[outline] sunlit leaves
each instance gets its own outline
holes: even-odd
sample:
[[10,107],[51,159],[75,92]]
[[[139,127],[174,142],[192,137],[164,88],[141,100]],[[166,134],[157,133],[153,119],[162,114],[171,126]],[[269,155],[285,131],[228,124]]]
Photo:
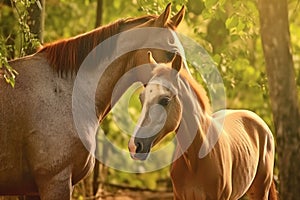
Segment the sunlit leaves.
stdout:
[[208,9],[212,9],[213,7],[214,6],[215,6],[218,1],[219,0],[204,0],[205,7]]
[[30,29],[28,23],[27,25],[28,15],[29,15],[27,10],[31,5],[32,4],[36,3],[37,0],[14,0],[13,8],[16,12],[17,16],[15,17],[18,19],[19,27],[19,31],[21,38],[21,42],[22,44],[20,48],[19,58],[26,55],[26,50],[30,48],[35,48],[39,46],[40,44],[38,40],[35,35],[30,32]]
[[[95,25],[96,13],[96,1],[87,1],[65,0],[46,1],[46,11],[47,17],[45,18],[45,22],[44,41],[49,42],[62,38],[66,38],[74,36],[88,31],[93,29]],[[109,8],[105,9],[105,11]]]
[[171,2],[172,4],[172,10],[173,14],[181,9],[182,5],[186,5],[188,2],[188,0],[176,0],[172,1],[166,0],[155,0],[157,1],[149,0],[138,0],[138,4],[142,10],[148,13],[149,14],[154,14],[158,15],[163,12],[167,4]]
[[[13,0],[11,6],[2,6],[1,8],[0,19],[4,18],[4,22],[0,22],[1,26],[0,31],[1,36],[0,37],[0,68],[2,68],[2,75],[5,80],[14,88],[15,82],[15,78],[18,73],[10,66],[7,60],[15,57],[20,57],[25,56],[25,52],[28,48],[32,48],[36,47],[40,45],[39,41],[36,39],[35,35],[31,33],[29,27],[27,23],[28,15],[27,9],[32,4],[36,3],[36,0]],[[16,25],[15,21],[18,21],[18,26],[13,26]]]
[[223,11],[224,13],[224,9],[223,6],[226,1],[227,0],[219,0],[221,1],[215,0],[203,0],[205,7],[205,8],[201,14],[204,19],[220,18],[220,14],[221,16]]
[[18,75],[17,71],[12,68],[8,63],[7,59],[0,53],[0,81],[3,77],[5,79],[7,83],[11,85],[13,88],[15,85],[15,79],[16,75]]

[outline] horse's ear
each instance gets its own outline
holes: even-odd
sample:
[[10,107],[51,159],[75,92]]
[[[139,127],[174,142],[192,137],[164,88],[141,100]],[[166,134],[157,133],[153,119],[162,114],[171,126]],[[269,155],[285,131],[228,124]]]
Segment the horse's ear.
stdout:
[[179,27],[178,26],[181,22],[182,21],[185,14],[185,6],[183,5],[181,9],[176,15],[171,18],[171,20],[173,23],[175,27]]
[[182,62],[182,57],[177,53],[175,53],[175,55],[172,61],[172,69],[173,69],[179,72],[183,63]]
[[148,56],[148,59],[149,63],[153,64],[157,64],[157,63],[154,58],[153,59],[152,52],[150,51],[147,52]]
[[164,12],[158,17],[156,21],[158,26],[161,27],[165,27],[170,18],[171,10],[171,3],[169,3],[166,7]]

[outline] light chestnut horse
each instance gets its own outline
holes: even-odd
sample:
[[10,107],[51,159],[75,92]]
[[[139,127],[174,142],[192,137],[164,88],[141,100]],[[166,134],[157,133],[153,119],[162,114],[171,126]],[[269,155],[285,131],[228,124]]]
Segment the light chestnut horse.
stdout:
[[[71,38],[48,44],[43,47],[33,55],[8,62],[19,74],[16,78],[15,88],[11,88],[0,76],[0,182],[0,195],[39,195],[42,200],[70,200],[73,186],[93,169],[95,159],[90,152],[86,149],[81,141],[74,125],[72,113],[72,91],[76,74],[85,58],[99,43],[112,36],[121,32],[142,27],[160,27],[174,30],[182,20],[184,13],[184,7],[174,16],[170,18],[170,3],[161,15],[157,16],[148,15],[143,17],[123,19],[109,25],[98,28],[90,32]],[[147,62],[147,50],[139,49],[121,56],[108,66],[99,81],[95,98],[97,116],[100,122],[110,110],[112,91],[119,78],[129,70]],[[169,52],[157,49],[154,50],[159,61],[170,60]],[[160,40],[152,42],[167,42],[170,38],[156,37]],[[143,74],[135,74],[138,76]]]
[[[274,151],[274,141],[271,131],[263,120],[253,112],[246,110],[224,110],[211,114],[209,101],[204,89],[182,68],[182,60],[178,54],[168,66],[156,63],[149,52],[149,61],[156,66],[153,71],[153,76],[139,97],[143,105],[141,115],[134,133],[129,142],[129,151],[133,159],[146,160],[151,148],[169,133],[175,130],[177,142],[175,154],[171,169],[171,177],[173,185],[174,199],[189,200],[193,199],[202,200],[208,199],[213,200],[230,199],[234,200],[240,198],[246,193],[250,199],[257,200],[277,199],[276,189],[273,180]],[[212,149],[208,148],[212,138],[208,137],[219,137]],[[202,146],[210,150],[203,157],[200,150]]]

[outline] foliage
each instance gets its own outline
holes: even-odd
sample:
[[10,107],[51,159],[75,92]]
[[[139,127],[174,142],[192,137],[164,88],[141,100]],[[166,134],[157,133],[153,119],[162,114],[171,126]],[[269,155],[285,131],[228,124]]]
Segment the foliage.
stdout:
[[95,16],[96,6],[95,1],[82,1],[72,0],[68,1],[64,0],[52,0],[46,2],[46,11],[45,26],[44,41],[47,43],[55,40],[59,38],[66,38],[80,34],[88,31],[94,28],[96,14]]
[[[3,75],[3,78],[7,81],[5,82],[9,83],[13,88],[15,84],[15,76],[18,75],[17,71],[12,68],[8,63],[7,58],[2,55],[0,50],[0,77],[1,79]],[[5,69],[3,70],[1,70],[3,67],[3,65]]]
[[40,45],[38,39],[36,39],[36,36],[30,32],[30,29],[27,21],[28,17],[29,14],[27,9],[33,4],[37,3],[38,5],[39,1],[35,0],[18,0],[20,1],[14,0],[13,2],[13,6],[17,14],[17,17],[19,25],[19,32],[21,36],[20,47],[20,53],[19,57],[25,56],[27,54],[25,53],[27,49],[33,47],[37,47]]
[[168,3],[172,2],[172,13],[174,14],[180,10],[182,6],[187,4],[188,0],[174,0],[176,1],[162,0],[155,1],[149,0],[138,0],[138,3],[141,9],[142,10],[147,13],[149,14],[153,14],[157,15],[163,12],[165,8]]
[[[4,77],[7,83],[14,87],[15,82],[15,78],[18,73],[9,65],[8,59],[12,59],[15,57],[20,57],[25,56],[26,49],[30,47],[36,47],[40,45],[34,34],[31,33],[29,27],[27,23],[28,13],[27,9],[29,8],[31,4],[37,3],[36,0],[12,0],[10,5],[1,4],[3,2],[0,2],[0,6],[1,11],[0,16],[1,21],[0,22],[1,26],[0,31],[0,69],[3,68],[4,73]],[[16,26],[16,20],[19,23]]]
[[[9,46],[5,49],[16,51],[13,53],[17,56],[15,57],[20,57],[25,56],[25,52],[28,47],[31,46],[36,47],[40,45],[34,34],[31,33],[27,22],[28,16],[28,10],[27,10],[30,6],[31,5],[36,3],[39,1],[33,0],[12,0],[10,6],[4,6],[4,8],[9,15],[8,15],[4,13],[1,17],[5,18],[3,22],[6,26],[10,26],[13,27],[10,32],[5,34],[4,32],[7,31],[7,27],[4,26],[1,32],[4,36],[9,37],[12,35],[16,35],[16,38],[13,38],[18,42],[15,42],[15,46],[13,49],[13,46]],[[16,28],[14,25],[16,20],[18,22],[18,26]],[[13,19],[11,18],[11,14],[13,14]],[[7,22],[8,19],[8,24]]]

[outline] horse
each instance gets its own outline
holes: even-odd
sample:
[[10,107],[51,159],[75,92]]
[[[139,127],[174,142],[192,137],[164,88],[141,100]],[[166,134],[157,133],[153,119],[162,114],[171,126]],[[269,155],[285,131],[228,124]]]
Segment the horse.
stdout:
[[[275,153],[274,141],[271,131],[263,120],[253,112],[246,110],[233,110],[225,109],[212,113],[209,100],[203,87],[197,83],[187,71],[182,66],[182,57],[177,53],[171,63],[158,65],[149,52],[148,59],[154,66],[152,77],[140,94],[140,100],[142,104],[142,110],[133,134],[129,141],[128,146],[131,157],[137,160],[146,160],[153,146],[154,146],[171,132],[175,132],[176,144],[173,161],[171,165],[170,174],[173,186],[174,200],[207,199],[215,200],[220,199],[236,200],[247,194],[252,200],[271,200],[278,199],[273,179],[274,151]],[[213,147],[209,148],[211,136],[219,138]],[[201,147],[209,151],[201,157]]]
[[[9,65],[20,74],[16,77],[14,89],[6,83],[2,75],[0,79],[0,172],[0,195],[18,195],[37,196],[43,200],[67,200],[71,199],[72,190],[74,185],[90,173],[93,168],[95,160],[93,153],[88,151],[80,139],[73,121],[72,110],[72,92],[77,73],[86,56],[98,45],[110,37],[120,33],[145,27],[157,27],[172,31],[176,29],[183,19],[185,8],[183,8],[171,18],[171,7],[169,3],[160,16],[150,15],[134,18],[121,19],[111,24],[97,28],[89,32],[74,37],[53,42],[45,45],[32,55],[9,61]],[[107,67],[98,83],[95,98],[95,117],[101,122],[111,108],[111,97],[114,86],[120,77],[128,71],[141,65],[147,63],[147,49],[139,49],[122,55],[116,59]],[[170,59],[170,52],[160,49],[154,49],[158,60],[162,61]],[[146,36],[154,42],[172,46],[170,41],[174,38]],[[109,47],[116,49],[123,44],[116,44]],[[106,51],[98,53],[108,54]],[[137,77],[144,74],[136,74]]]

